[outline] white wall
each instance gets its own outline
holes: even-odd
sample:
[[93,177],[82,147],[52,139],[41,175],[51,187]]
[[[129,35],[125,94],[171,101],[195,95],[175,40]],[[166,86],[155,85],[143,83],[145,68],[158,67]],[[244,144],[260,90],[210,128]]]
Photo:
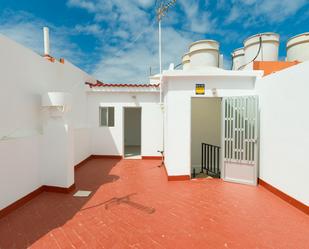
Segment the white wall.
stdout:
[[28,194],[34,190],[41,186],[39,171],[40,167],[40,149],[40,135],[31,137],[14,139],[12,140],[0,141],[0,188],[1,192],[0,201],[0,210],[5,207]]
[[141,109],[139,108],[125,108],[124,117],[124,139],[125,145],[132,146],[140,146],[141,144]]
[[172,176],[183,175],[190,175],[191,161],[191,98],[196,97],[195,92],[195,83],[205,83],[206,87],[206,93],[204,97],[214,97],[212,89],[217,89],[216,97],[239,96],[254,95],[255,93],[254,89],[255,79],[254,77],[238,76],[229,77],[215,76],[206,76],[189,76],[165,78],[164,86],[165,122],[164,126],[165,128],[165,137],[164,141],[165,153],[165,162],[168,174]]
[[221,106],[222,98],[192,98],[191,113],[192,117],[191,126],[191,166],[196,168],[200,168],[201,164],[201,144],[205,143],[221,147],[221,125],[222,127],[221,118],[222,113]]
[[[43,112],[41,108],[41,95],[49,91],[60,91],[71,92],[73,99],[73,108],[68,115],[68,118],[74,126],[69,129],[86,127],[87,111],[87,96],[84,91],[85,87],[84,85],[85,81],[95,82],[90,76],[67,61],[63,64],[58,62],[52,63],[30,50],[5,37],[0,34],[0,66],[1,70],[0,79],[0,115],[1,119],[0,132],[0,141],[1,145],[0,154],[0,189],[5,191],[6,198],[0,198],[0,209],[22,197],[34,190],[38,187],[46,184],[43,179],[47,179],[49,171],[45,171],[44,167],[49,158],[44,157],[43,148],[37,144],[43,145],[47,134],[40,135],[43,131]],[[73,165],[69,165],[66,172],[67,176],[65,181],[70,181],[65,184],[60,183],[59,186],[69,185],[73,180]],[[89,149],[88,152],[84,154],[79,151],[75,153],[76,158],[75,161],[79,161],[88,155]],[[45,145],[44,150],[49,151],[56,145],[51,141]],[[70,160],[74,155],[73,149],[63,158],[63,161]]]
[[63,187],[66,188],[70,187],[74,182],[74,136],[73,131],[70,126],[65,123],[63,117],[59,117],[55,118],[51,118],[48,122],[43,129],[42,146],[40,150],[41,160],[40,174],[42,185]]
[[[0,51],[1,55],[0,60],[1,71],[0,112],[2,118],[0,129],[0,137],[10,135],[15,136],[33,134],[40,126],[40,108],[41,94],[50,91],[67,91],[73,93],[73,104],[74,108],[71,114],[72,121],[77,127],[84,126],[86,122],[86,96],[84,93],[84,85],[85,81],[94,81],[91,77],[67,61],[63,64],[58,62],[52,63],[28,49],[1,35],[0,36]],[[9,105],[10,111],[7,110]]]
[[[161,155],[156,151],[162,149],[162,113],[159,104],[159,93],[135,93],[117,92],[119,93],[111,92],[88,92],[88,118],[89,126],[91,129],[91,148],[92,154],[99,155],[123,155],[124,144],[123,137],[124,133],[123,120],[124,115],[123,110],[124,107],[142,107],[142,156],[157,156]],[[99,106],[115,107],[115,127],[99,127]],[[136,99],[132,97],[136,95]]]
[[308,153],[309,143],[309,117],[308,113],[309,101],[308,95],[309,89],[309,61],[265,77],[257,82],[257,91],[260,97],[260,178],[280,190],[305,204],[309,206],[309,183],[308,179],[309,175]]
[[93,153],[91,153],[90,134],[90,129],[88,128],[75,128],[73,134],[74,132],[74,165],[76,165],[78,164],[87,158]]

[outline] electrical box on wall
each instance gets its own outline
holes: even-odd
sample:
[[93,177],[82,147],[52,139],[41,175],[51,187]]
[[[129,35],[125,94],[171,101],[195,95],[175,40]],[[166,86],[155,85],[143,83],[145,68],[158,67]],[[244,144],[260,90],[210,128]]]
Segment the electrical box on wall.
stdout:
[[205,84],[196,84],[195,89],[195,94],[198,95],[205,95]]

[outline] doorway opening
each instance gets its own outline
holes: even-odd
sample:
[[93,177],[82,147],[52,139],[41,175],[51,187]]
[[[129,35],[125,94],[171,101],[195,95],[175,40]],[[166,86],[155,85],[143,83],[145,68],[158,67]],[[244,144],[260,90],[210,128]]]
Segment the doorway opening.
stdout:
[[125,107],[124,110],[124,158],[129,159],[141,159],[141,119],[142,109],[139,107]]
[[222,140],[222,98],[214,97],[193,97],[191,100],[191,173],[192,178],[197,178],[220,177],[221,170]]

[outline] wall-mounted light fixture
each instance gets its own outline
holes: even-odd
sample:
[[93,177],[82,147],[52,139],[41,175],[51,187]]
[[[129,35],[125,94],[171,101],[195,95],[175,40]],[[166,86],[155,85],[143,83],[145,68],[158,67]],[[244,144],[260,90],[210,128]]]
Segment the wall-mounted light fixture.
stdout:
[[218,89],[214,88],[210,91],[212,91],[212,95],[216,97],[218,96],[217,90]]
[[42,102],[41,106],[49,110],[50,116],[54,117],[58,117],[63,116],[64,113],[69,111],[71,104],[71,94],[64,92],[48,92],[42,95]]

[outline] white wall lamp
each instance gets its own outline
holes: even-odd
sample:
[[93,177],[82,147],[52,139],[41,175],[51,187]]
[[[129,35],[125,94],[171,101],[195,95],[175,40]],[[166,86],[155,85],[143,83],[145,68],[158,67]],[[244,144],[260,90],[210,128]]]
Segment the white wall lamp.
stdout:
[[70,110],[71,104],[71,94],[64,92],[48,92],[42,95],[42,107],[49,110],[50,116],[55,117],[60,117]]
[[214,88],[210,91],[212,91],[212,95],[215,97],[219,96],[218,95],[217,89],[215,88]]

